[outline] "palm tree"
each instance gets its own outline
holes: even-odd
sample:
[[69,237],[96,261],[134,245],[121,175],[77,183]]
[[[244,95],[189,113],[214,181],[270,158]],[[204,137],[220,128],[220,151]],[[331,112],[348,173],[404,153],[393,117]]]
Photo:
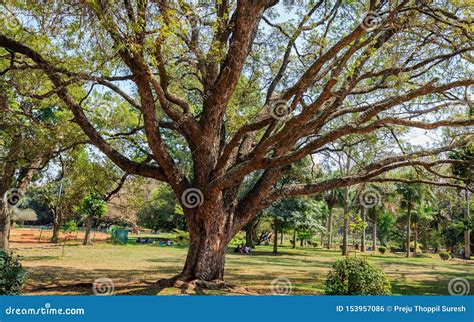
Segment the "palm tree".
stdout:
[[327,249],[333,248],[332,247],[332,242],[333,244],[332,238],[333,230],[332,232],[333,220],[333,209],[339,205],[340,201],[342,198],[342,190],[340,189],[333,189],[335,190],[331,190],[324,194],[324,200],[326,203],[328,209],[327,228]]
[[[377,220],[379,215],[385,211],[384,201],[388,200],[391,195],[389,191],[384,187],[379,185],[369,184],[364,186],[358,193],[356,202],[360,209],[361,213],[361,217],[364,222],[368,220],[372,222],[372,245],[374,251],[376,249],[377,237]],[[365,250],[365,229],[362,235],[362,249]]]
[[[412,213],[415,206],[421,202],[423,193],[422,190],[422,185],[417,183],[411,183],[407,184],[405,183],[397,184],[396,191],[401,196],[400,203],[400,207],[406,210],[407,219],[406,220],[406,257],[410,257],[410,245],[411,239],[410,237],[412,221]],[[416,253],[416,248],[414,250]]]

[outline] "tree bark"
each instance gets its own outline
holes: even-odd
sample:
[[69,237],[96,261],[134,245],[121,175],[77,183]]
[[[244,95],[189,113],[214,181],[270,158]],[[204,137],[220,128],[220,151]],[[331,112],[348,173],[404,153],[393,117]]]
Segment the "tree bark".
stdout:
[[83,243],[83,245],[92,245],[92,235],[91,233],[93,221],[93,216],[88,216],[86,219],[86,226],[85,235]]
[[[366,232],[365,227],[362,231],[361,242],[361,252],[365,252],[366,250]],[[361,208],[361,214],[362,220],[365,224],[366,220],[366,212],[364,207]]]
[[226,256],[228,242],[225,236],[209,231],[202,236],[198,236],[194,234],[190,234],[190,241],[189,248],[184,268],[178,279],[188,281],[197,279],[209,281],[214,280],[223,280],[224,276],[225,254]]
[[[227,252],[228,244],[235,234],[242,228],[231,230],[228,220],[228,213],[217,203],[203,205],[194,214],[194,216],[188,216],[187,219],[189,234],[189,247],[187,256],[183,270],[176,278],[180,280],[189,281],[197,279],[209,281],[216,280],[224,280],[224,274],[225,257]],[[211,222],[202,220],[207,217],[213,219]]]
[[411,217],[411,203],[408,204],[407,214],[407,218],[406,237],[406,242],[407,246],[406,255],[407,258],[410,257],[410,235]]
[[330,249],[332,246],[332,219],[333,211],[332,213],[333,208],[331,207],[329,207],[328,210],[328,221],[327,225],[328,231],[328,238],[327,249]]
[[280,232],[280,245],[284,245],[283,244],[284,235],[283,232]]

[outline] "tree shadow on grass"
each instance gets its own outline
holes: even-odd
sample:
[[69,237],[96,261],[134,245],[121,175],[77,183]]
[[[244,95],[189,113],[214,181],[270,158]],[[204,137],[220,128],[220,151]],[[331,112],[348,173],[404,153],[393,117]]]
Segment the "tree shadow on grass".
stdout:
[[[427,296],[432,295],[450,295],[448,287],[451,278],[438,277],[433,280],[417,280],[413,281],[399,280],[391,280],[392,290],[392,294],[413,295],[423,295]],[[474,295],[473,286],[473,280],[469,280],[471,290],[469,295]]]
[[27,268],[28,274],[25,285],[24,292],[27,294],[43,294],[50,295],[61,294],[82,295],[93,294],[92,287],[94,280],[101,278],[108,278],[112,280],[117,292],[120,290],[125,291],[131,288],[146,288],[148,284],[168,275],[176,274],[180,267],[176,266],[156,269],[124,270],[97,269],[92,270],[51,266],[36,266]]

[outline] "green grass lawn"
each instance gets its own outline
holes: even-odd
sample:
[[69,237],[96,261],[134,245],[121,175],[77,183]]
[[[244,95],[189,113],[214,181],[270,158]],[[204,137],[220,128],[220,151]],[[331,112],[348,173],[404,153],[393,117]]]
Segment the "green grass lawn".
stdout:
[[[66,246],[65,255],[61,257],[62,247],[49,244],[19,244],[13,244],[13,249],[20,255],[23,265],[30,271],[24,291],[28,294],[92,294],[91,283],[96,278],[111,278],[115,286],[115,294],[157,294],[149,284],[163,278],[171,277],[180,272],[186,255],[186,247],[160,247],[156,245],[115,245],[107,243],[99,243],[93,246],[71,245]],[[280,247],[280,254],[272,255],[270,246],[261,246],[251,255],[232,254],[230,249],[227,256],[225,278],[228,283],[244,287],[253,292],[260,294],[272,294],[271,282],[276,278],[285,278],[291,281],[293,294],[301,295],[308,294],[319,295],[323,293],[325,277],[332,264],[341,257],[339,251],[308,247],[292,249],[288,246]],[[376,254],[362,255],[358,252],[357,256],[367,256],[369,261],[380,266],[389,275],[394,295],[441,295],[448,294],[448,281],[455,277],[467,277],[474,286],[474,263],[457,260],[443,261],[435,254],[424,257],[407,259],[401,254]],[[159,294],[179,294],[178,290],[166,289]]]

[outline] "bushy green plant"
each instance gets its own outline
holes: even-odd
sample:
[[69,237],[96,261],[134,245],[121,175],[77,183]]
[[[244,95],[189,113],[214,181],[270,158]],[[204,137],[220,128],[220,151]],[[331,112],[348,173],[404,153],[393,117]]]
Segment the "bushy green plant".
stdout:
[[369,263],[363,258],[352,258],[348,257],[338,261],[333,265],[332,269],[329,273],[325,285],[325,294],[330,295],[387,295],[391,294],[391,285],[385,273],[379,268]]
[[107,202],[103,200],[103,198],[98,195],[94,193],[92,193],[85,196],[77,208],[77,212],[85,217],[89,217],[89,216],[101,218],[105,216],[107,212]]
[[444,260],[444,261],[449,259],[450,258],[450,254],[447,252],[440,252],[439,255],[442,260]]
[[71,233],[76,232],[78,228],[77,227],[77,223],[73,220],[69,220],[65,222],[62,227],[64,233],[68,234]]
[[378,249],[381,254],[385,254],[385,253],[387,250],[388,249],[384,246],[379,246],[379,248]]
[[237,236],[236,236],[231,240],[230,244],[235,245],[240,245],[245,244],[245,239],[241,237]]
[[308,241],[308,244],[314,247],[318,247],[319,245],[318,241],[310,241],[312,240]]
[[2,251],[0,251],[0,295],[17,295],[21,294],[22,287],[24,283],[26,276],[26,272],[19,261],[17,256],[13,255],[13,253]]
[[176,233],[176,240],[179,242],[188,243],[189,241],[189,233],[186,231],[179,230],[177,229],[172,230]]
[[394,242],[390,242],[388,245],[389,248],[392,253],[395,253],[396,252],[400,249],[400,245],[398,243]]
[[[423,246],[423,245],[419,243],[417,243],[416,253],[418,254],[422,254],[421,246],[422,248]],[[410,252],[414,252],[415,251],[414,246],[414,242],[412,242],[414,241],[410,242]]]

